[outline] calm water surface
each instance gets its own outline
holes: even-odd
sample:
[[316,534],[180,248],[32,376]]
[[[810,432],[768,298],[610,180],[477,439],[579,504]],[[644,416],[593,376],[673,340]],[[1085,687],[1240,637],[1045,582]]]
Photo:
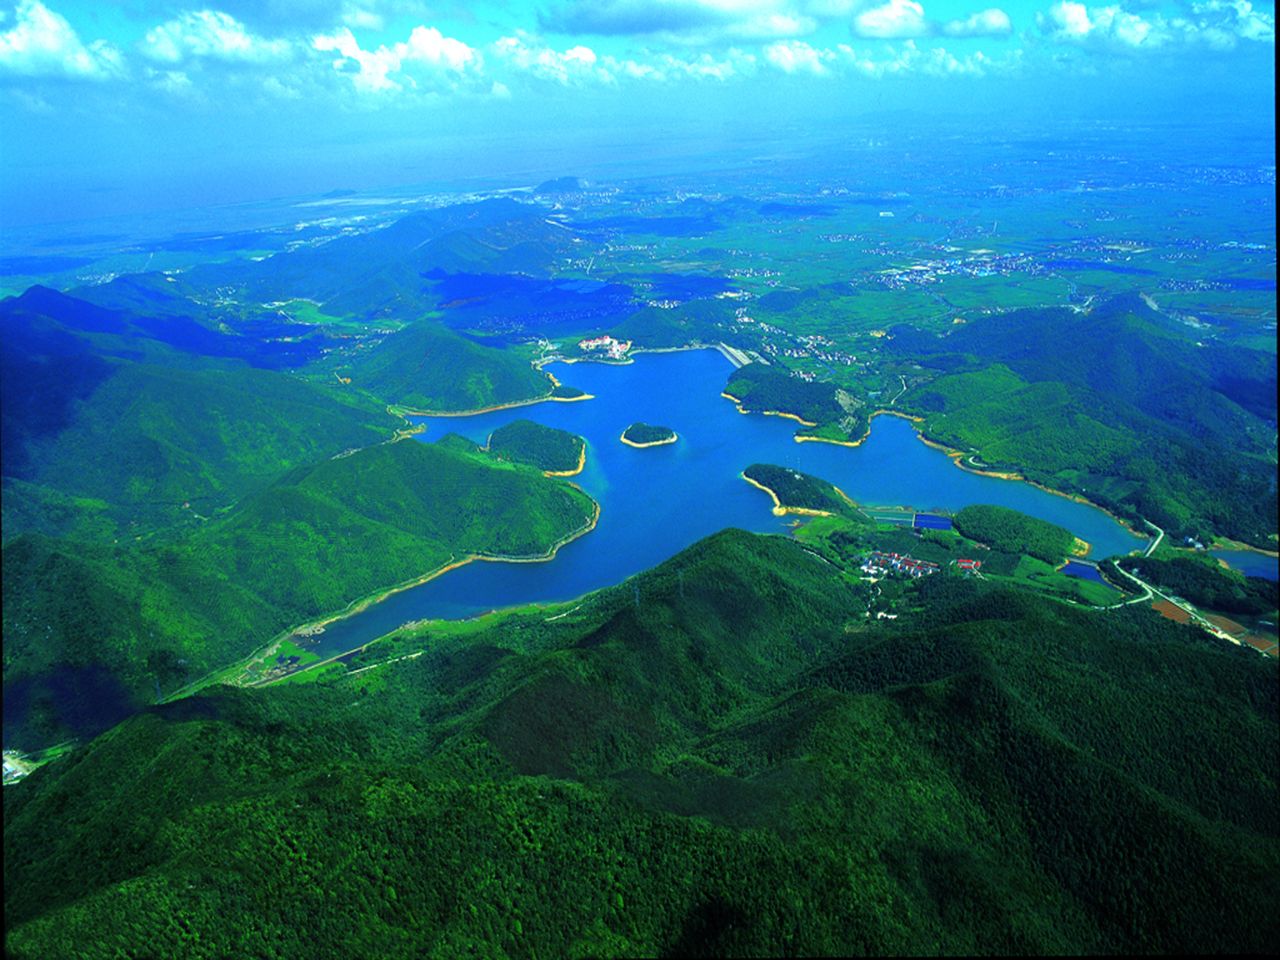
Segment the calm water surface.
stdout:
[[1213,550],[1212,555],[1226,562],[1231,568],[1242,572],[1247,576],[1267,578],[1272,581],[1280,580],[1280,558],[1252,551],[1236,550]]
[[[517,564],[477,562],[394,596],[351,618],[330,625],[319,638],[318,652],[329,655],[351,649],[414,619],[466,617],[484,611],[529,602],[566,600],[620,581],[666,559],[705,536],[731,526],[764,533],[786,531],[790,519],[773,516],[769,498],[740,479],[739,473],[754,461],[787,465],[831,481],[860,503],[950,511],[975,503],[1001,504],[1059,524],[1091,544],[1093,558],[1128,552],[1144,542],[1100,510],[1040,491],[1027,484],[977,476],[957,469],[943,453],[920,443],[910,422],[895,417],[876,417],[870,439],[857,448],[792,440],[796,423],[776,416],[742,415],[719,394],[732,368],[717,351],[641,355],[630,365],[555,364],[548,368],[564,383],[584,389],[596,399],[572,403],[545,403],[466,418],[421,418],[428,428],[417,440],[431,443],[454,431],[482,444],[494,429],[523,417],[585,436],[589,446],[585,471],[574,479],[602,505],[597,529],[560,550],[553,562]],[[676,444],[636,450],[619,442],[621,431],[636,420],[672,427],[680,437]]]

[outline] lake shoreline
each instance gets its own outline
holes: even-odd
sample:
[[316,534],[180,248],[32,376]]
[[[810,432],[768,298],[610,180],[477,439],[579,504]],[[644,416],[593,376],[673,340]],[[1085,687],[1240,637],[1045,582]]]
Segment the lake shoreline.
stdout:
[[556,402],[567,403],[596,399],[593,395],[585,393],[572,397],[558,397],[551,395],[506,403],[473,410],[461,411],[424,411],[393,404],[388,407],[388,413],[403,418],[409,416],[439,418],[463,418],[539,404],[545,402]]
[[671,437],[658,440],[646,442],[638,442],[628,439],[625,429],[619,438],[622,443],[633,448],[642,449],[673,444],[677,442],[679,438],[678,434],[673,431]]
[[1051,495],[1065,498],[1100,511],[1122,526],[1131,533],[1149,542],[1152,537],[1136,529],[1132,522],[1114,513],[1107,508],[1081,495],[1053,488],[1015,472],[984,470],[965,464],[962,459],[967,455],[963,451],[929,438],[921,431],[917,430],[917,437],[928,446],[946,453],[956,467],[974,475],[1003,480],[1022,482]]
[[1222,550],[1250,552],[1274,558],[1280,558],[1280,552],[1258,547],[1242,542],[1223,537],[1217,537],[1209,550]]
[[[926,445],[945,453],[956,467],[974,475],[1001,480],[1022,482],[1049,494],[1065,498],[1100,511],[1122,526],[1131,533],[1147,541],[1151,539],[1149,535],[1136,529],[1132,522],[1117,515],[1107,508],[1078,494],[1055,489],[1015,472],[983,470],[962,462],[967,454],[963,451],[928,437],[918,425],[925,422],[923,418],[895,410],[879,409],[869,415],[867,429],[857,441],[841,441],[818,437],[797,435],[792,438],[797,442],[820,442],[849,447],[858,447],[871,436],[872,422],[877,416],[888,415],[909,421],[915,426],[916,438]],[[736,403],[740,413],[751,413],[742,408],[739,400],[722,391],[721,396]],[[1241,544],[1238,548],[1251,550],[1271,556],[1279,554]],[[812,426],[795,415],[775,412],[773,414],[791,418]]]
[[840,440],[818,436],[797,434],[792,438],[796,442],[820,442],[853,448],[860,446],[870,437],[872,428],[871,423],[877,416],[887,415],[917,423],[922,422],[922,418],[907,414],[900,411],[885,409],[878,409],[869,414],[867,428],[857,440]]
[[645,354],[664,354],[706,350],[717,352],[736,368],[744,366],[752,361],[741,351],[720,342],[713,344],[696,343],[671,347],[639,347],[629,350],[623,359],[617,360],[594,356],[567,357],[557,354],[538,358],[530,362],[534,368],[541,370],[545,365],[558,362],[569,364],[578,363],[597,363],[608,366],[625,366],[633,363],[635,356]]
[[836,514],[827,511],[783,505],[775,492],[770,488],[741,472],[740,477],[752,486],[768,494],[774,504],[772,512],[777,516],[793,515],[830,517]]
[[755,411],[744,408],[742,400],[722,390],[720,396],[734,403],[739,414],[749,415],[758,413],[767,416],[775,416],[793,420],[806,427],[817,427],[818,423],[808,421],[798,415],[782,411],[771,410]]
[[544,471],[544,475],[548,477],[568,477],[575,476],[581,473],[585,467],[586,457],[586,442],[583,440],[578,462],[575,468],[567,471]]
[[[295,637],[307,637],[320,635],[328,625],[355,616],[394,595],[422,585],[476,561],[507,563],[539,563],[553,560],[561,548],[595,530],[601,511],[600,504],[592,498],[593,509],[592,514],[585,524],[555,541],[544,554],[526,557],[506,556],[477,553],[469,554],[460,559],[453,559],[427,573],[376,592],[354,601],[341,611],[288,629],[275,637],[264,647],[235,664],[214,671],[214,676],[228,673],[243,664],[270,657],[282,643]],[[375,637],[369,641],[308,665],[303,669],[270,680],[239,684],[246,686],[266,685],[304,672],[366,648],[382,637]],[[165,701],[197,692],[200,687],[182,689]]]

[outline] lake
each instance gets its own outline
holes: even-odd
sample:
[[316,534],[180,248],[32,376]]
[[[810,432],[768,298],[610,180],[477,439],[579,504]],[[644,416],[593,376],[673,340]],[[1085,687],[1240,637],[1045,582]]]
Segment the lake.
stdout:
[[1213,556],[1226,562],[1230,567],[1243,573],[1247,576],[1264,578],[1273,581],[1280,579],[1280,558],[1252,551],[1238,550],[1212,550]]
[[1059,571],[1064,574],[1082,579],[1086,579],[1105,584],[1106,580],[1101,575],[1097,567],[1090,564],[1069,560]]
[[[476,562],[391,597],[350,618],[330,624],[318,639],[317,651],[327,656],[354,648],[411,620],[460,617],[522,603],[568,600],[654,566],[707,535],[731,526],[758,532],[785,532],[792,519],[773,516],[769,497],[740,479],[740,472],[755,461],[789,466],[832,482],[860,504],[911,506],[921,511],[952,512],[969,504],[988,503],[1014,508],[1063,526],[1092,545],[1092,559],[1126,553],[1146,543],[1101,510],[1016,482],[980,476],[957,469],[945,454],[920,442],[910,422],[889,415],[875,418],[870,438],[857,448],[792,440],[796,424],[781,417],[738,414],[734,404],[719,395],[733,368],[717,350],[641,354],[630,364],[558,363],[546,367],[562,382],[595,395],[592,400],[570,403],[545,403],[463,418],[415,418],[428,427],[416,440],[431,443],[454,431],[484,445],[492,430],[521,417],[582,435],[588,443],[586,469],[575,480],[602,505],[597,529],[561,549],[551,562],[515,564]],[[636,450],[620,442],[621,432],[635,420],[670,427],[680,436],[675,444]]]

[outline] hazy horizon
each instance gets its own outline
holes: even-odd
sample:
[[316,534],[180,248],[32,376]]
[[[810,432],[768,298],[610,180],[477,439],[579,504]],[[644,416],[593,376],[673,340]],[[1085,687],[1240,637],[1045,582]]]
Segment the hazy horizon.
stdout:
[[802,150],[861,137],[919,140],[923,137],[1039,135],[1066,127],[1204,127],[1194,146],[1230,160],[1232,134],[1267,140],[1273,136],[1274,6],[1245,0],[1172,3],[1151,0],[1105,5],[1020,0],[986,8],[979,0],[670,0],[431,6],[407,0],[187,4],[148,0],[117,4],[23,0],[0,12],[0,122],[9,133],[0,159],[0,222],[10,227],[395,185],[536,182],[556,175],[641,176],[793,145]]

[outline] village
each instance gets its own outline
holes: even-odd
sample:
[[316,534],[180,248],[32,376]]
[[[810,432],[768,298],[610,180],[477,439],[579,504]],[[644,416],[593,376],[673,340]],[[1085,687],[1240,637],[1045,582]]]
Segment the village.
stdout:
[[[859,568],[873,582],[879,578],[895,574],[917,579],[937,573],[941,568],[939,564],[929,561],[914,558],[909,555],[875,550],[870,552]],[[981,561],[972,559],[962,558],[954,561],[956,568],[967,574],[972,573],[980,576]]]
[[583,353],[603,352],[610,360],[621,361],[625,358],[632,345],[630,340],[620,341],[606,334],[598,337],[583,339],[578,342],[578,347]]

